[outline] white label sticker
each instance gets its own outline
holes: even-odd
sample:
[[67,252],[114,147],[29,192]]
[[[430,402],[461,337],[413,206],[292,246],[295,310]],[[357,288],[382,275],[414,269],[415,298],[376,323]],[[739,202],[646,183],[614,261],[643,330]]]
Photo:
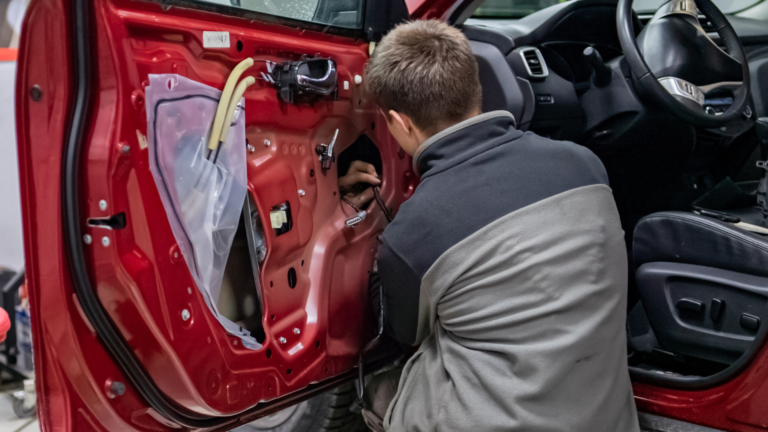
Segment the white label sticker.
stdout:
[[148,144],[146,136],[142,134],[139,130],[136,130],[137,137],[140,150],[143,150],[147,148]]
[[203,31],[203,44],[204,48],[230,48],[230,36],[228,32]]

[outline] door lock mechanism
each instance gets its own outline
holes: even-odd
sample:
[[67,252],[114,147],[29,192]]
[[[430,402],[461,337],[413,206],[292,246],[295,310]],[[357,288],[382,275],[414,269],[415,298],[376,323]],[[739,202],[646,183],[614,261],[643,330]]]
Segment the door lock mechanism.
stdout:
[[330,168],[333,161],[335,161],[335,156],[333,152],[335,144],[339,131],[337,128],[330,143],[331,144],[318,144],[315,149],[316,153],[318,154],[322,169],[326,170]]
[[307,102],[311,103],[325,97],[331,96],[335,100],[338,96],[336,63],[332,59],[318,57],[312,58],[305,55],[298,61],[282,63],[272,70],[270,77],[276,88],[280,97],[284,102],[293,103]]

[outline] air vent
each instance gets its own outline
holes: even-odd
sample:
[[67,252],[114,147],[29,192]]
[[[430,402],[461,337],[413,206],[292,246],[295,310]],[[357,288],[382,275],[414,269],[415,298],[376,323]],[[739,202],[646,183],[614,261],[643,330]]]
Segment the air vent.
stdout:
[[519,50],[529,76],[533,78],[543,78],[548,76],[548,70],[541,52],[536,48],[524,48]]

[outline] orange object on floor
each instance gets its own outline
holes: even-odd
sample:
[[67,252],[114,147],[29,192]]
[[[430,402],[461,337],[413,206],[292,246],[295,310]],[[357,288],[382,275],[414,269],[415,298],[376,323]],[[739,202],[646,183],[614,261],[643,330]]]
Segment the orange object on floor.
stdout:
[[14,48],[0,48],[0,61],[17,61],[18,49]]

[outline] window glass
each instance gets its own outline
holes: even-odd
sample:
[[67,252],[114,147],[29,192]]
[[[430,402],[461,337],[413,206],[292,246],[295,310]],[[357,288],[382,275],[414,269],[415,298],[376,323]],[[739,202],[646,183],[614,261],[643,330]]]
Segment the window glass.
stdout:
[[211,3],[241,8],[247,10],[301,21],[310,22],[337,27],[357,29],[362,28],[362,8],[364,0],[194,0],[199,3]]
[[[552,5],[564,2],[566,0],[485,0],[483,4],[474,13],[473,18],[493,18],[497,19],[512,18],[521,18]],[[716,5],[725,13],[735,13],[758,3],[763,0],[713,0]],[[634,0],[634,9],[640,13],[652,13],[662,4],[668,0]]]

